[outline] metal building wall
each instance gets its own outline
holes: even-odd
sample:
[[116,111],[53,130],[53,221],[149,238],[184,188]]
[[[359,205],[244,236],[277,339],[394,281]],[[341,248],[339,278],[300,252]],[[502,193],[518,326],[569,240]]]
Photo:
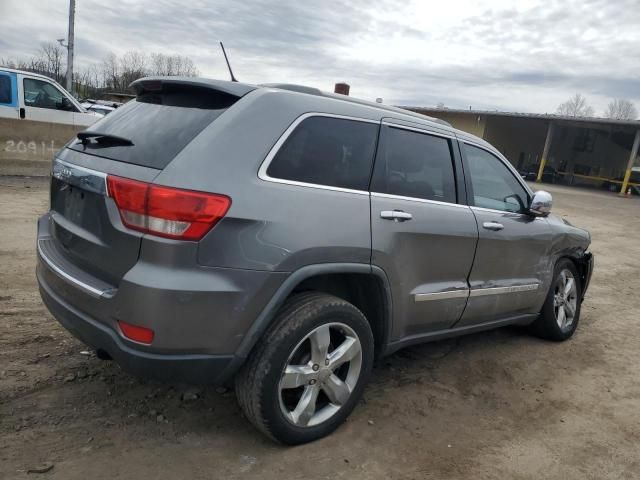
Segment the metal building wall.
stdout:
[[[575,121],[548,116],[541,117],[480,112],[451,111],[435,109],[411,109],[421,113],[443,119],[455,127],[483,138],[500,150],[519,171],[530,173],[536,172],[539,179],[556,183],[622,190],[627,191],[623,179],[630,176],[631,169],[637,162],[633,153],[634,140],[640,137],[639,126],[632,122],[628,125],[602,122],[597,119],[591,121]],[[630,186],[637,186],[640,193],[640,185],[631,182]],[[545,142],[548,146],[545,158]]]

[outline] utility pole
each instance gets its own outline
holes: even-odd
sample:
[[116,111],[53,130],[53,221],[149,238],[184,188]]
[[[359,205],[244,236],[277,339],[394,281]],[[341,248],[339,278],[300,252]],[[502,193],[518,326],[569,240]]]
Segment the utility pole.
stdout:
[[69,11],[68,37],[67,40],[67,54],[68,52],[67,61],[66,88],[69,92],[73,94],[73,69],[74,47],[74,33],[75,11],[75,0],[70,0]]

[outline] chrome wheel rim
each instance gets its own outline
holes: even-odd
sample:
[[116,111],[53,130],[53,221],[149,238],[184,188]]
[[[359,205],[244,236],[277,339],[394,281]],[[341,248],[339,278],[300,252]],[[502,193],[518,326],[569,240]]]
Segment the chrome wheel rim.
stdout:
[[561,330],[566,330],[574,324],[577,305],[577,290],[576,281],[571,271],[567,269],[563,269],[560,273],[556,282],[554,292],[554,311],[557,324]]
[[362,365],[362,349],[358,336],[351,327],[341,323],[328,323],[316,328],[303,338],[293,350],[282,372],[278,388],[281,411],[289,422],[298,427],[310,427],[318,425],[333,417],[347,402],[358,381]]

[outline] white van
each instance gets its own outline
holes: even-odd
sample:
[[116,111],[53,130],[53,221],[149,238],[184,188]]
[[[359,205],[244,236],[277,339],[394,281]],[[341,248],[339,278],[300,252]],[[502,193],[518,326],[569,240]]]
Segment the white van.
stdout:
[[56,82],[45,76],[28,72],[0,67],[0,118],[11,118],[71,125],[79,127],[87,127],[94,123],[102,117],[98,113],[88,112],[61,86]]

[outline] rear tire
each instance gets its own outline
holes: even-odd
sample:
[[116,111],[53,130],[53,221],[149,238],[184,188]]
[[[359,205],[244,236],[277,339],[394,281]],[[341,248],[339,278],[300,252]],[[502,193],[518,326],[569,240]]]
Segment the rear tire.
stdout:
[[261,431],[276,441],[291,445],[306,443],[327,435],[335,430],[348,416],[359,401],[369,377],[374,357],[374,341],[370,326],[363,314],[349,302],[327,294],[309,292],[296,295],[284,304],[271,327],[251,354],[236,378],[236,396],[245,416]]
[[546,299],[540,314],[531,327],[534,334],[542,338],[555,341],[563,341],[569,339],[575,331],[579,322],[581,307],[581,285],[577,270],[574,264],[571,260],[565,258],[559,260],[554,269],[553,279]]

